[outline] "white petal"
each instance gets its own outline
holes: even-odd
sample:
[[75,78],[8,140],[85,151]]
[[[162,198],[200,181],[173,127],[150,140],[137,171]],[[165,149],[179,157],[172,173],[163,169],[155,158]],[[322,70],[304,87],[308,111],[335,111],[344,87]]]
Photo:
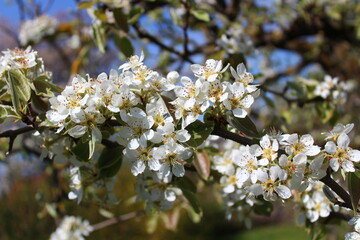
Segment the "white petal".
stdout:
[[348,136],[344,133],[343,133],[338,137],[337,142],[338,146],[344,149],[346,149],[348,146],[350,142],[350,140]]
[[176,162],[175,162],[172,168],[172,171],[175,176],[179,177],[183,177],[185,173],[185,170],[183,164]]
[[312,136],[310,134],[306,134],[306,135],[301,136],[300,141],[302,143],[306,146],[310,146],[314,144],[314,140]]
[[340,166],[339,165],[338,159],[337,158],[334,158],[330,159],[330,166],[333,170],[333,171],[337,172]]
[[301,165],[306,163],[307,159],[307,156],[305,154],[301,153],[297,154],[293,159],[293,162],[297,165]]
[[71,129],[69,129],[71,130],[67,133],[71,136],[75,138],[79,138],[84,135],[87,131],[88,130],[87,126],[76,125],[76,126]]
[[239,108],[237,108],[233,110],[233,115],[238,118],[245,118],[247,114],[248,113],[244,110]]
[[134,162],[131,168],[131,171],[134,176],[138,176],[136,175],[143,173],[145,169],[145,167],[146,167],[144,162],[140,160],[138,160]]
[[326,143],[325,146],[325,151],[330,154],[335,154],[337,150],[337,147],[335,143],[331,141],[330,141]]
[[275,190],[279,197],[283,199],[287,199],[291,197],[291,193],[290,189],[287,186],[281,185],[277,187],[276,186]]

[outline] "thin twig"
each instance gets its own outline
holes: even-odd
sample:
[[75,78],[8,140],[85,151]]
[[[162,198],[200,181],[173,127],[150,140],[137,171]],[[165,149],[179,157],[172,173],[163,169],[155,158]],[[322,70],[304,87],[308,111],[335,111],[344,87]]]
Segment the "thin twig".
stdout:
[[109,219],[99,223],[92,225],[93,231],[98,230],[111,225],[128,220],[129,220],[136,217],[142,216],[145,213],[142,211],[134,211],[136,212],[132,212],[113,218]]
[[194,64],[194,62],[189,58],[188,54],[185,54],[178,51],[172,47],[166,45],[159,40],[155,37],[147,32],[138,25],[136,24],[133,25],[138,34],[140,38],[145,38],[149,40],[153,43],[157,45],[161,48],[167,51],[175,54],[179,56],[183,59],[192,64]]
[[28,126],[14,130],[8,130],[4,132],[0,133],[0,138],[4,138],[9,137],[9,144],[8,153],[11,152],[12,148],[13,148],[13,144],[17,136],[24,133],[34,130],[34,127],[32,126]]

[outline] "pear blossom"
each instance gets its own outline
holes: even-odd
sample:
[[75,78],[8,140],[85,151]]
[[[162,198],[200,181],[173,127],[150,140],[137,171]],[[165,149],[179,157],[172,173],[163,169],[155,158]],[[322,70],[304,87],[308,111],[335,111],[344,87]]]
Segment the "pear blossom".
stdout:
[[219,61],[213,59],[209,59],[205,61],[205,66],[198,64],[193,64],[191,65],[191,69],[196,77],[198,77],[202,80],[207,80],[208,82],[212,82],[216,80],[219,75],[224,72],[225,72],[228,67],[228,65],[224,68],[221,60]]
[[350,219],[348,223],[351,225],[354,225],[354,232],[346,233],[345,236],[345,240],[359,240],[360,238],[360,216],[358,215]]
[[322,134],[326,136],[325,140],[331,140],[336,141],[339,136],[343,133],[348,134],[353,129],[354,125],[353,123],[345,125],[338,123],[331,131],[322,133]]
[[120,66],[119,69],[123,71],[131,70],[135,70],[141,66],[143,65],[144,55],[144,54],[142,51],[140,57],[136,55],[131,56],[128,60],[129,61],[125,63]]
[[295,133],[290,135],[288,134],[283,135],[283,138],[281,142],[286,146],[285,150],[287,154],[292,155],[296,155],[300,153],[303,153],[308,156],[314,156],[320,153],[320,147],[315,145],[314,146],[314,141],[313,137],[309,134],[306,134],[300,137],[300,140],[298,134]]
[[245,109],[250,107],[253,104],[254,100],[253,96],[246,94],[244,84],[239,82],[234,82],[236,83],[230,84],[227,87],[228,97],[223,102],[223,103],[226,108],[226,109],[231,110],[235,117],[241,118],[245,118],[247,115],[247,113]]
[[79,217],[71,216],[65,216],[62,220],[60,224],[54,233],[51,234],[50,239],[51,240],[62,240],[69,239],[80,240],[84,240],[85,238],[84,237],[89,235],[93,230],[92,226],[90,225],[88,220],[83,220]]
[[354,162],[359,162],[360,160],[360,152],[359,150],[355,150],[349,147],[350,140],[348,136],[344,133],[341,133],[339,137],[337,139],[336,143],[332,141],[328,141],[325,146],[325,150],[327,154],[327,156],[330,160],[330,167],[336,172],[341,167],[346,172],[354,172],[355,170],[354,166]]
[[162,176],[167,176],[173,173],[177,177],[183,177],[185,173],[184,165],[186,162],[185,160],[189,159],[193,154],[191,150],[182,146],[174,141],[168,141],[163,145],[159,146],[154,152],[154,157],[162,162],[160,167],[159,172]]
[[159,170],[161,166],[159,160],[154,157],[155,152],[157,148],[151,148],[153,147],[147,145],[147,143],[146,139],[141,139],[139,143],[140,146],[136,149],[127,149],[129,148],[124,149],[124,157],[132,161],[132,164],[131,171],[135,177],[136,176],[144,172],[146,165],[150,170],[154,171],[158,171]]
[[22,45],[26,45],[30,43],[30,42],[37,43],[44,37],[52,35],[56,32],[56,29],[58,25],[58,21],[56,19],[46,15],[42,15],[34,19],[28,20],[22,23],[20,28],[19,37],[20,42]]
[[254,78],[252,74],[247,72],[244,64],[242,63],[241,63],[237,66],[236,70],[232,67],[230,67],[231,73],[233,77],[234,77],[236,82],[240,82],[244,84],[246,91],[249,93],[255,92],[257,89],[257,85],[250,85],[254,80]]

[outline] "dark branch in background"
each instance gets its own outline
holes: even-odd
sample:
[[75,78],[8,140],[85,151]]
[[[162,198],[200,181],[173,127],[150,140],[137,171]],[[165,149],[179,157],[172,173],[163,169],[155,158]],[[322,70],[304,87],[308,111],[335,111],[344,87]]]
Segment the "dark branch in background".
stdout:
[[153,43],[157,45],[164,50],[173,53],[177,55],[186,61],[192,64],[194,64],[194,62],[190,59],[189,54],[186,54],[178,51],[172,47],[168,46],[163,43],[158,39],[143,29],[137,24],[135,24],[133,25],[137,33],[140,38],[144,38],[149,40]]
[[188,55],[189,50],[188,49],[188,31],[190,16],[190,7],[187,0],[184,0],[182,3],[184,6],[186,13],[185,12],[185,17],[183,29],[184,37],[184,43],[183,47],[184,51],[184,55]]
[[18,4],[19,12],[20,21],[24,21],[25,19],[25,6],[23,1],[21,0],[16,0],[17,6]]
[[18,135],[34,130],[34,127],[32,126],[25,126],[27,127],[20,128],[16,130],[8,130],[4,132],[0,133],[0,138],[4,138],[8,137],[9,139],[9,144],[8,153],[12,151],[14,141]]
[[134,218],[144,215],[144,211],[135,211],[137,212],[132,212],[113,218],[109,219],[99,223],[92,225],[94,231],[97,230],[101,229],[108,226]]
[[284,99],[287,103],[297,103],[298,106],[301,107],[305,105],[305,104],[317,102],[322,102],[326,99],[323,99],[321,96],[309,99],[303,99],[295,98],[297,99],[287,97],[286,94],[287,89],[286,86],[282,92],[280,92],[276,91],[265,87],[266,86],[259,86],[259,89],[263,90],[265,92],[271,93],[275,95],[279,96]]

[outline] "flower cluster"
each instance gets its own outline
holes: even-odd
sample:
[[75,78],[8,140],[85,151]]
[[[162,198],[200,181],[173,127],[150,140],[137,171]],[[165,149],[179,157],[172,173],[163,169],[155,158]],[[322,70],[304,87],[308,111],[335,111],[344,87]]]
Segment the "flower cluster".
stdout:
[[229,212],[232,210],[243,212],[243,208],[237,206],[255,205],[255,197],[261,196],[265,201],[274,201],[279,198],[285,200],[293,197],[299,204],[299,209],[306,213],[302,214],[312,222],[317,221],[319,217],[325,217],[329,215],[332,205],[323,192],[322,189],[323,184],[317,180],[325,176],[325,170],[329,164],[335,173],[341,167],[344,172],[354,172],[354,162],[360,162],[360,151],[352,149],[348,147],[350,139],[347,135],[352,129],[353,124],[344,125],[338,124],[333,130],[328,133],[323,133],[328,141],[323,149],[315,145],[312,136],[308,134],[301,136],[297,134],[287,134],[272,136],[266,135],[261,138],[259,144],[255,144],[250,146],[236,145],[228,145],[226,149],[213,157],[212,162],[212,168],[222,174],[220,181],[221,190],[225,203]]
[[249,35],[245,34],[243,26],[239,25],[232,25],[225,33],[221,35],[220,39],[218,41],[218,45],[230,54],[239,53],[250,54],[255,51],[254,50],[254,46],[252,41]]
[[348,93],[349,92],[353,89],[353,85],[352,82],[348,81],[349,82],[342,82],[344,81],[339,82],[339,80],[337,77],[333,78],[331,76],[327,75],[324,77],[324,81],[316,85],[316,87],[314,91],[315,96],[319,96],[324,99],[326,99],[331,96],[331,97],[335,102],[344,103]]
[[59,226],[54,233],[50,236],[50,240],[66,240],[70,239],[75,240],[82,240],[86,239],[84,237],[89,235],[93,230],[92,226],[91,226],[87,220],[83,220],[79,217],[71,216],[65,216]]
[[355,172],[354,164],[360,161],[360,150],[355,150],[349,147],[350,139],[347,134],[350,132],[353,127],[353,124],[349,124],[345,126],[339,123],[330,133],[326,133],[326,140],[330,140],[325,145],[325,152],[326,157],[330,160],[330,166],[336,173],[340,167],[346,172]]
[[354,232],[346,233],[345,236],[345,240],[359,240],[360,238],[360,216],[358,215],[349,220],[349,224],[354,225]]
[[54,34],[58,25],[58,21],[54,18],[44,15],[38,17],[37,18],[26,21],[21,25],[19,35],[19,39],[21,44],[25,46],[26,45],[30,43],[37,43],[44,37]]
[[300,212],[298,219],[299,223],[304,223],[306,218],[313,223],[317,221],[320,217],[324,218],[329,216],[332,211],[337,211],[338,209],[333,204],[326,196],[323,190],[324,185],[321,181],[317,181],[309,184],[305,191],[299,193],[295,200],[296,204],[296,209]]
[[20,70],[24,71],[27,70],[31,70],[33,75],[37,76],[45,72],[42,58],[39,57],[37,51],[33,51],[30,46],[25,49],[25,50],[17,48],[16,48],[12,50],[3,51],[3,56],[0,57],[0,76],[3,75],[4,71],[13,69],[14,70]]
[[[170,180],[174,177],[183,177],[185,173],[185,165],[193,154],[193,150],[187,143],[191,136],[186,128],[204,114],[213,111],[224,115],[232,114],[236,117],[243,118],[247,115],[246,109],[250,107],[254,100],[254,94],[257,89],[256,85],[252,85],[253,76],[247,72],[243,64],[239,64],[236,70],[231,67],[231,73],[235,79],[233,83],[223,81],[222,74],[228,67],[224,67],[221,61],[210,59],[206,61],[205,65],[195,64],[190,67],[197,79],[194,83],[189,77],[180,77],[178,73],[174,71],[169,73],[165,78],[157,72],[150,69],[143,63],[144,57],[142,53],[141,56],[131,56],[129,61],[120,66],[120,74],[115,70],[111,70],[109,75],[102,73],[95,79],[88,77],[84,78],[78,75],[73,80],[71,86],[67,86],[61,94],[50,99],[51,109],[46,115],[49,121],[58,127],[58,133],[64,131],[74,138],[82,138],[82,141],[91,141],[100,142],[102,138],[102,127],[107,126],[115,126],[115,133],[109,138],[124,147],[124,159],[130,162],[133,175],[138,176],[139,182],[138,192],[142,189],[141,182],[148,182],[140,179],[151,179],[161,188],[163,199],[170,202],[176,194],[168,194],[174,191]],[[144,192],[143,197],[152,201],[157,198]]]

